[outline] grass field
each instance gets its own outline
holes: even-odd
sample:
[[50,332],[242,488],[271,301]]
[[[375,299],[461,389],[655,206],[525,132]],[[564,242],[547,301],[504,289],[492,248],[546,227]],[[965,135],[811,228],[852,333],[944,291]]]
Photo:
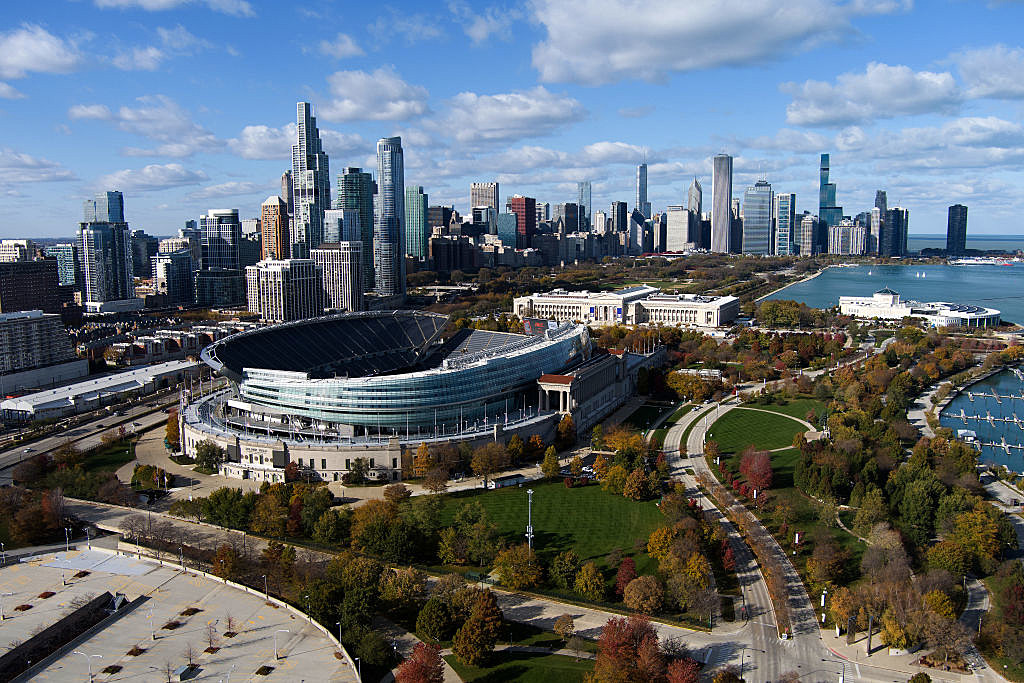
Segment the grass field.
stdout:
[[[639,574],[654,573],[657,564],[646,555],[645,547],[648,536],[664,520],[654,501],[637,502],[603,491],[597,484],[567,490],[561,482],[532,484],[533,502],[534,548],[546,565],[557,553],[570,549],[575,550],[583,561],[593,561],[610,577],[611,571],[604,557],[614,549],[621,549],[623,556],[633,556]],[[476,499],[484,506],[490,519],[509,543],[522,543],[527,523],[527,488],[509,488],[486,491],[480,489],[444,495],[441,525],[450,525],[460,504]]]
[[501,652],[493,655],[495,662],[492,666],[480,668],[461,664],[452,654],[444,657],[463,681],[479,683],[498,683],[508,681],[515,681],[543,683],[548,681],[557,680],[561,683],[570,683],[584,680],[584,676],[593,670],[593,661],[587,660],[578,661],[573,657],[539,653],[512,652],[512,653]]
[[790,446],[795,435],[806,430],[804,425],[786,416],[755,410],[736,408],[719,418],[712,426],[707,435],[707,441],[716,440],[723,454],[739,453],[751,445],[759,449],[768,450]]
[[135,442],[120,442],[100,450],[86,457],[83,462],[83,468],[89,472],[115,471],[125,464],[135,460],[134,450]]

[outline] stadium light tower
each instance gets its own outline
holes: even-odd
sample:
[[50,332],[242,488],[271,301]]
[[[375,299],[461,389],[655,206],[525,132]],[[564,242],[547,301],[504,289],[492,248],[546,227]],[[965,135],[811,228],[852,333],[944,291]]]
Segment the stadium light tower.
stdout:
[[528,541],[528,546],[532,551],[532,543],[534,536],[532,522],[532,496],[534,492],[532,489],[528,489],[528,522],[526,534],[525,534]]

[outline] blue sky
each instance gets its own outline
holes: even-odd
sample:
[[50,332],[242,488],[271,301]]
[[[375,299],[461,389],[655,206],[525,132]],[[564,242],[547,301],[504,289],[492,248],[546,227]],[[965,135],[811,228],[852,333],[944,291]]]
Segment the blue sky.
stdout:
[[9,6],[0,33],[0,200],[5,218],[0,236],[71,236],[76,228],[82,199],[101,189],[122,189],[129,223],[152,234],[167,235],[210,208],[235,207],[254,217],[266,196],[278,193],[280,173],[289,168],[296,100],[313,101],[334,175],[346,165],[372,167],[375,140],[386,135],[403,135],[407,185],[423,185],[433,203],[453,203],[465,213],[471,180],[500,180],[502,197],[522,193],[553,204],[574,199],[576,180],[592,180],[595,211],[615,200],[633,202],[635,165],[646,154],[654,210],[685,202],[686,185],[697,174],[710,198],[710,158],[722,150],[735,156],[735,195],[764,173],[777,191],[797,192],[798,210],[817,210],[817,154],[829,151],[840,203],[849,215],[872,206],[875,189],[887,189],[890,203],[910,208],[912,233],[944,232],[948,204],[968,204],[970,233],[1024,233],[1024,115],[1024,2],[860,0],[716,0],[535,0],[529,3],[370,3],[315,0],[296,4],[250,0],[50,0]]

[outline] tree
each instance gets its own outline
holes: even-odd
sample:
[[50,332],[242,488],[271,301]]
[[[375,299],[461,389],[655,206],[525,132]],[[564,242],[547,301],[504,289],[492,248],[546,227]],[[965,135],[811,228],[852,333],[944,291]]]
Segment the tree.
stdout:
[[395,678],[398,683],[444,683],[444,667],[440,648],[434,644],[418,643],[414,647],[412,655],[400,664],[397,670]]
[[576,430],[574,421],[571,414],[567,413],[562,418],[557,426],[556,437],[556,443],[559,450],[567,450],[575,444],[576,438]]
[[494,568],[502,584],[513,590],[519,590],[536,586],[540,583],[542,570],[535,553],[526,543],[502,550],[497,556],[494,563]]
[[634,579],[627,585],[623,593],[624,604],[629,608],[645,614],[654,614],[659,610],[662,604],[664,595],[663,587],[658,579],[652,576],[642,576]]
[[633,615],[627,618],[613,618],[608,621],[602,630],[597,646],[598,650],[594,667],[595,678],[599,681],[615,681],[634,682],[662,680],[667,669],[664,657],[660,650],[657,635],[648,620],[641,616]]
[[508,462],[508,454],[504,447],[499,443],[491,442],[479,447],[473,451],[471,466],[475,474],[482,477],[486,486],[489,476],[507,466]]
[[216,471],[221,463],[225,460],[226,452],[219,446],[215,443],[209,440],[204,440],[197,445],[195,451],[195,463],[200,468],[212,471]]
[[451,634],[454,623],[454,615],[448,602],[440,597],[435,596],[428,599],[420,611],[416,621],[416,631],[422,637],[435,641],[441,641],[447,639]]
[[577,593],[588,599],[596,601],[601,600],[604,596],[605,585],[603,577],[593,562],[588,562],[582,566],[576,576],[574,583],[574,588]]
[[618,597],[623,597],[626,586],[637,577],[636,567],[633,558],[627,557],[622,560],[618,568],[616,579],[615,592]]
[[555,447],[550,445],[545,452],[544,458],[541,465],[542,474],[549,479],[553,479],[557,478],[560,472],[560,466]]
[[399,483],[395,483],[384,487],[384,499],[397,504],[408,499],[412,496],[412,492],[405,484]]
[[562,589],[572,589],[581,564],[580,559],[576,552],[572,550],[560,552],[553,560],[549,569],[549,575],[554,585]]
[[443,493],[447,490],[448,484],[448,478],[447,473],[442,467],[434,467],[427,472],[422,486],[428,491],[435,494]]
[[415,477],[423,477],[431,470],[434,464],[430,455],[429,448],[425,442],[421,442],[418,447],[413,459],[413,472]]
[[172,451],[176,452],[180,450],[180,436],[178,410],[172,409],[168,414],[167,422],[165,428],[165,441],[167,445]]

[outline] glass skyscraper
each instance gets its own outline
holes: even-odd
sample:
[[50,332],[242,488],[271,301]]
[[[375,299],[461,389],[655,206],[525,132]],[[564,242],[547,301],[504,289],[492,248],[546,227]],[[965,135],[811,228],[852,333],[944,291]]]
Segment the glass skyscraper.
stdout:
[[427,211],[428,207],[428,196],[423,190],[422,185],[406,188],[405,197],[406,245],[405,254],[416,258],[421,261],[427,260],[429,256],[428,243]]
[[323,241],[323,212],[331,206],[328,156],[323,150],[315,118],[312,114],[312,106],[307,102],[298,102],[297,107],[297,142],[292,147],[293,222],[291,233],[292,245],[291,258],[308,258],[310,249],[319,246]]
[[743,253],[759,255],[768,255],[771,251],[772,188],[770,184],[763,179],[757,181],[753,187],[748,187],[744,195],[742,245]]
[[371,291],[374,287],[374,196],[377,190],[371,174],[358,167],[346,167],[337,179],[337,190],[338,194],[336,208],[354,210],[358,212],[358,238],[363,244],[361,255],[363,260],[361,272],[364,291]]
[[375,290],[382,296],[404,295],[406,291],[405,272],[405,214],[404,159],[400,136],[379,139],[377,146],[378,188],[377,194],[374,239],[374,268],[376,276]]

